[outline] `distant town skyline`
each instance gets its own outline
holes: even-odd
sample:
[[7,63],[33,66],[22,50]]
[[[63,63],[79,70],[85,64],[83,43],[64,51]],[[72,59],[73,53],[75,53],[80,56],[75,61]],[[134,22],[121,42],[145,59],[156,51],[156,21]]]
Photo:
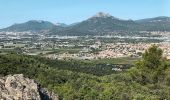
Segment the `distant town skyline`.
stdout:
[[170,0],[109,0],[111,1],[97,0],[0,0],[0,14],[1,12],[0,19],[0,28],[4,28],[9,26],[15,23],[22,23],[31,20],[42,20],[49,21],[55,23],[59,23],[57,22],[69,24],[82,21],[85,20],[90,17],[99,12],[103,12],[111,14],[113,16],[123,19],[131,19],[135,20],[139,19],[156,17],[161,16],[170,16]]

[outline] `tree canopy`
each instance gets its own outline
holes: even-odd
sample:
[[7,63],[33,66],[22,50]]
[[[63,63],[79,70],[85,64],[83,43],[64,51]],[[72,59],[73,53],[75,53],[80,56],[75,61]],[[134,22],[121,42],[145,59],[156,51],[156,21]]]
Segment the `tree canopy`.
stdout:
[[[32,56],[13,54],[0,55],[0,75],[19,74],[23,73],[27,77],[32,78],[40,82],[40,84],[59,95],[60,99],[69,100],[81,100],[79,99],[88,100],[133,100],[131,99],[138,100],[159,100],[170,99],[170,63],[163,57],[162,53],[163,51],[153,44],[148,50],[146,50],[141,59],[135,63],[133,67],[126,72],[102,76],[93,75],[89,73],[83,73],[87,71],[83,71],[69,70],[70,68],[79,63],[75,62],[75,64],[57,61],[54,64],[54,61],[50,61],[46,59]],[[84,70],[82,66],[77,66],[76,69]],[[91,71],[98,71],[99,69],[95,69]],[[63,70],[62,68],[56,66],[63,66]],[[65,68],[64,66],[69,66]],[[102,73],[102,71],[99,72]]]

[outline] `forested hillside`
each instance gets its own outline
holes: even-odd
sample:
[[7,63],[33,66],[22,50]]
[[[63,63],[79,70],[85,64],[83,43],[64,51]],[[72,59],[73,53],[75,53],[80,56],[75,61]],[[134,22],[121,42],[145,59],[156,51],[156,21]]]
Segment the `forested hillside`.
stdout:
[[[46,87],[52,91],[59,95],[60,99],[69,100],[76,100],[74,99],[81,100],[79,99],[88,100],[130,100],[134,99],[141,100],[162,100],[166,99],[166,100],[170,99],[170,66],[168,62],[162,55],[162,50],[157,47],[153,45],[153,46],[146,50],[141,59],[134,64],[134,66],[127,70],[120,73],[113,73],[115,72],[110,73],[109,71],[99,71],[100,69],[96,69],[88,71],[84,70],[82,66],[85,65],[78,62],[51,61],[46,60],[38,57],[21,55],[9,53],[10,54],[0,54],[0,72],[1,76],[12,74],[18,74],[23,73],[27,77],[33,78],[39,82],[42,86]],[[98,70],[100,73],[106,73],[108,74],[96,74]],[[90,64],[89,67],[84,66],[90,69]],[[78,63],[81,66],[77,66]],[[80,70],[76,70],[76,68],[79,69]],[[72,68],[69,67],[74,67]]]

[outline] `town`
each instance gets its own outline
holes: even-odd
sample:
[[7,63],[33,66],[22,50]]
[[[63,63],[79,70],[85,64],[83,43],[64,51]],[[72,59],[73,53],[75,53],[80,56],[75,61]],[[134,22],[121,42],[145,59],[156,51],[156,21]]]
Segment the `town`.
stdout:
[[[16,51],[23,54],[30,55],[40,55],[40,56],[52,59],[67,60],[73,59],[78,60],[85,60],[102,59],[106,58],[110,59],[110,58],[131,57],[137,58],[141,57],[142,53],[149,47],[154,44],[158,46],[162,49],[164,50],[164,56],[168,59],[170,59],[170,45],[168,35],[169,37],[169,33],[163,34],[162,32],[162,34],[158,32],[153,32],[151,33],[157,36],[150,37],[152,36],[146,37],[148,36],[130,36],[132,37],[116,35],[96,36],[64,36],[50,35],[46,35],[40,34],[36,35],[30,32],[23,32],[19,33],[11,32],[3,32],[5,33],[1,33],[0,40],[0,52],[4,54],[4,51]],[[162,35],[157,35],[160,34]]]

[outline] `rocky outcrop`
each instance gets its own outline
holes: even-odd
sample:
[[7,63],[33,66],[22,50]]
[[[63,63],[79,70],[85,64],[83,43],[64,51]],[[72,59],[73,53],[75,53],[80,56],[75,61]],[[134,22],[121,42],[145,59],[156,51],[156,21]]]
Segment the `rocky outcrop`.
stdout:
[[17,74],[15,75],[9,75],[5,77],[0,77],[0,99],[3,100],[58,100],[58,96],[51,92],[47,91],[47,89],[41,88],[42,87],[33,80],[28,78],[26,78],[21,74]]

